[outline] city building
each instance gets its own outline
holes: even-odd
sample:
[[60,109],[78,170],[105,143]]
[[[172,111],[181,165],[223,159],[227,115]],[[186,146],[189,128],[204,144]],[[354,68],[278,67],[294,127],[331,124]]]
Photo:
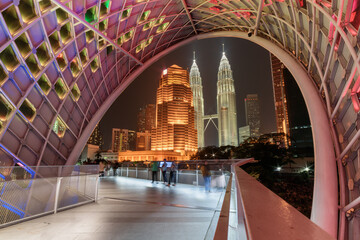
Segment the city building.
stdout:
[[161,160],[166,159],[169,161],[174,161],[174,160],[178,161],[185,160],[189,160],[188,156],[183,156],[180,152],[168,151],[126,151],[122,152],[118,152],[118,161],[122,162],[123,161],[163,161]]
[[151,149],[151,132],[146,130],[145,132],[137,132],[136,135],[136,151],[150,151]]
[[195,128],[197,131],[198,147],[203,147],[205,146],[204,139],[204,105],[203,92],[202,81],[198,67],[196,63],[195,56],[195,52],[194,54],[194,58],[193,63],[191,67],[190,74],[190,85],[193,95],[193,99],[195,114]]
[[239,144],[243,143],[246,139],[250,137],[250,126],[248,125],[244,126],[239,128]]
[[136,132],[131,130],[125,129],[112,128],[112,146],[111,148],[113,152],[125,151],[130,150],[136,150]]
[[305,150],[305,155],[312,155],[314,150],[313,149],[313,142],[312,129],[307,108],[303,97],[297,83],[292,75],[288,69],[284,67],[283,74],[285,82],[285,89],[287,97],[287,101],[291,141],[292,146],[297,148]]
[[151,129],[155,127],[156,115],[156,108],[155,104],[148,104],[144,107],[140,108],[139,112],[137,116],[137,132],[140,132],[151,131]]
[[104,160],[113,162],[117,162],[119,161],[119,157],[118,156],[120,152],[113,152],[109,151],[111,152],[101,152],[101,156]]
[[193,97],[189,81],[189,75],[187,71],[176,65],[172,65],[172,66],[164,70],[161,77],[157,91],[156,110],[156,127],[152,130],[151,149],[155,151],[175,151],[187,156],[196,151],[198,147],[197,140],[197,132],[195,128],[194,121],[195,113],[193,103]]
[[96,159],[96,155],[99,150],[100,152],[100,149],[98,145],[88,144],[86,144],[79,158],[80,162],[86,162],[89,158],[90,160],[94,160]]
[[250,137],[259,137],[260,135],[260,111],[258,95],[256,94],[247,94],[245,100],[245,106],[246,124],[249,125],[250,129]]
[[290,136],[290,132],[288,114],[287,102],[284,76],[283,72],[285,67],[281,61],[272,54],[270,54],[271,64],[272,78],[274,99],[277,131],[279,133],[284,133],[285,138],[285,145],[288,146],[292,144],[288,136]]
[[234,82],[230,65],[224,51],[223,50],[222,57],[220,63],[218,72],[217,91],[217,104],[218,124],[219,146],[224,146],[228,145],[237,146],[238,144],[237,114],[236,107],[236,100]]
[[104,142],[102,132],[101,134],[99,123],[98,123],[92,133],[87,143],[90,144],[99,146],[100,149],[102,149]]

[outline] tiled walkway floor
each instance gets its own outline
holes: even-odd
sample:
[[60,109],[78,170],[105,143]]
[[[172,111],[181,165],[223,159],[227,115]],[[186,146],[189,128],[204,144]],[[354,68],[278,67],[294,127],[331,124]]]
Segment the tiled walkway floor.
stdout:
[[213,230],[216,226],[218,211],[221,207],[223,191],[221,190],[205,193],[203,187],[179,184],[174,187],[167,187],[162,183],[154,184],[146,180],[116,177],[101,178],[98,202],[82,206],[11,226],[0,230],[0,238],[9,240],[16,239],[42,239],[46,240],[55,239],[72,240],[70,239],[82,240],[97,239],[101,240],[120,239],[138,240],[185,239],[193,240],[202,239],[212,239]]

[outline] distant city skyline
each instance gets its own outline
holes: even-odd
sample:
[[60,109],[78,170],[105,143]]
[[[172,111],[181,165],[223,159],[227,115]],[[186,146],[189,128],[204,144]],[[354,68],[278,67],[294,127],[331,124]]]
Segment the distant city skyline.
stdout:
[[[205,115],[217,113],[216,92],[217,73],[222,55],[222,45],[224,42],[226,55],[232,67],[235,87],[236,91],[237,113],[237,126],[241,127],[246,125],[244,99],[247,94],[255,93],[259,95],[260,109],[261,120],[262,124],[260,132],[265,133],[276,131],[275,112],[272,87],[272,82],[270,66],[270,57],[268,51],[246,40],[230,38],[219,38],[198,41],[192,44],[187,45],[167,55],[151,66],[140,75],[119,97],[104,116],[100,123],[105,142],[104,149],[108,149],[111,142],[111,128],[117,128],[136,129],[136,120],[139,109],[147,104],[155,104],[156,90],[158,86],[158,80],[161,75],[162,71],[173,64],[176,64],[190,71],[190,68],[193,62],[193,51],[195,51],[197,62],[203,83],[204,91],[204,103],[205,101],[204,111]],[[215,127],[211,126],[205,133],[205,145],[218,145],[218,135]]]

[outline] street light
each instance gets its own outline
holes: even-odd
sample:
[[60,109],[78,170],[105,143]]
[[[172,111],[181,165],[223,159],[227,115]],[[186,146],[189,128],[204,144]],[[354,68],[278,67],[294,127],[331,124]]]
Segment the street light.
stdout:
[[277,167],[276,170],[277,171],[281,171],[281,167]]

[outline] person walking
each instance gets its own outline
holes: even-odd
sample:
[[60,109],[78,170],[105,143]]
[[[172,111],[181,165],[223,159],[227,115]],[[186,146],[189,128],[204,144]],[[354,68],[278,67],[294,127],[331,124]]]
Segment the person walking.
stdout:
[[162,174],[163,176],[164,184],[166,184],[167,180],[166,171],[167,173],[167,162],[165,158],[163,161],[163,165],[161,167]]
[[210,170],[209,166],[207,161],[205,161],[203,167],[202,165],[201,170],[203,177],[205,186],[205,190],[206,192],[210,192],[211,173]]
[[157,175],[159,167],[159,163],[157,161],[153,161],[151,164],[152,176],[152,182],[153,184],[155,180],[157,184]]
[[172,180],[173,182],[173,186],[177,185],[176,184],[176,173],[178,169],[178,167],[176,163],[174,162],[172,162],[172,164],[170,168],[170,175],[168,185],[169,187],[171,183]]

